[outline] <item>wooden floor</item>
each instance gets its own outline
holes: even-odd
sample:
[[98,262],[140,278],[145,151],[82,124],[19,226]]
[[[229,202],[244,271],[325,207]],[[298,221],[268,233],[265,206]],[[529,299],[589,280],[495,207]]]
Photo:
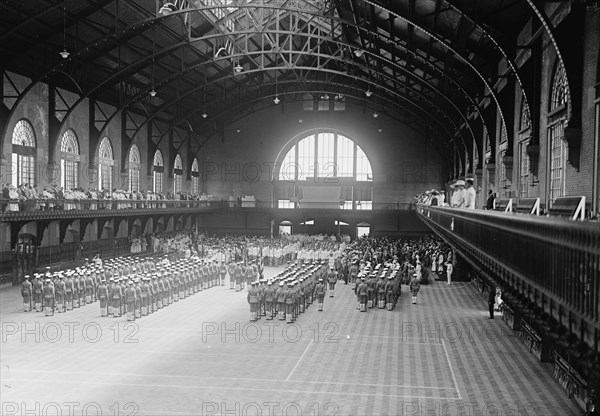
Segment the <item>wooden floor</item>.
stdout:
[[350,285],[338,284],[334,298],[326,297],[323,313],[313,305],[293,325],[263,319],[250,324],[246,293],[235,293],[226,286],[204,291],[130,324],[123,318],[101,318],[98,303],[50,318],[36,312],[22,313],[18,287],[0,290],[2,336],[0,359],[2,415],[39,414],[68,414],[73,408],[73,414],[136,415],[295,415],[582,415],[577,406],[551,378],[551,365],[539,363],[500,319],[488,320],[485,301],[471,284],[437,282],[422,288],[417,305],[412,305],[405,286],[397,309],[391,312],[376,309],[358,313]]

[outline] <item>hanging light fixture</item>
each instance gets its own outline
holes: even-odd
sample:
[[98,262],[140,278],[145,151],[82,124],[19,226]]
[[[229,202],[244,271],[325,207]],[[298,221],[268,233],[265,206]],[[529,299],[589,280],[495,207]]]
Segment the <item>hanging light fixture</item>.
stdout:
[[365,95],[368,97],[371,97],[373,93],[370,89],[368,89],[365,91]]
[[161,7],[159,10],[159,14],[167,16],[168,15],[172,13],[173,9],[176,9],[176,7],[172,2],[166,1]]
[[154,25],[153,30],[153,40],[152,61],[152,65],[151,74],[152,80],[151,78],[152,87],[149,93],[151,97],[155,97],[157,93],[154,88],[155,75],[154,70],[155,50],[155,26]]
[[234,69],[236,73],[241,73],[243,70],[243,68],[239,62],[240,61],[236,61],[236,65],[235,65]]
[[208,115],[206,112],[206,86],[207,82],[206,78],[206,74],[204,74],[204,80],[203,99],[203,111],[202,116],[205,120],[208,116]]
[[278,97],[278,79],[277,60],[277,56],[276,54],[275,69],[275,97],[273,100],[274,104],[276,104],[276,105],[280,103],[280,99]]
[[63,51],[59,52],[60,56],[64,59],[68,58],[70,54],[66,49],[66,4],[63,8]]

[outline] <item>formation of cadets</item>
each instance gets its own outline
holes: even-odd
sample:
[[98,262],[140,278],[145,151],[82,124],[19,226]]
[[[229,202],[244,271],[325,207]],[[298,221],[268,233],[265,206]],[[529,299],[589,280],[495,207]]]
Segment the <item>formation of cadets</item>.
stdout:
[[201,259],[197,257],[176,260],[172,262],[166,256],[155,262],[151,259],[119,258],[106,261],[104,266],[88,265],[62,271],[50,272],[48,267],[46,273],[36,273],[32,283],[28,275],[23,283],[21,291],[25,311],[45,312],[46,316],[62,313],[99,301],[101,317],[112,316],[116,318],[126,315],[128,321],[145,316],[198,292],[217,286],[225,286],[225,276],[222,272],[224,265],[219,265],[216,260]]
[[401,293],[401,284],[400,265],[397,263],[384,263],[373,266],[368,262],[363,266],[362,270],[358,271],[358,261],[355,260],[351,268],[351,279],[357,299],[357,310],[364,312],[376,306],[380,309],[386,308],[390,312],[395,308]]
[[323,305],[326,289],[324,282],[327,274],[336,274],[333,270],[329,269],[326,261],[313,261],[305,263],[297,263],[287,266],[282,272],[270,279],[263,278],[253,281],[248,289],[247,299],[250,306],[250,320],[255,321],[264,316],[268,321],[276,318],[290,323],[295,322],[299,315],[304,312],[316,299],[319,311],[323,311]]

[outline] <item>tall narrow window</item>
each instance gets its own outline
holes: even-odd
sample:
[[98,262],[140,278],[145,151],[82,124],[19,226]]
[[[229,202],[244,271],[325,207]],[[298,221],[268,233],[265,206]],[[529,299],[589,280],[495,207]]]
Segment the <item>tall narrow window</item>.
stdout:
[[549,200],[552,201],[558,197],[565,195],[565,173],[567,157],[567,147],[564,135],[564,129],[566,121],[566,110],[569,99],[569,94],[566,74],[563,65],[558,61],[555,67],[551,85],[549,109],[548,131],[547,140],[549,152]]
[[163,190],[163,185],[164,165],[162,153],[160,150],[156,150],[153,161],[153,192],[157,193],[161,193]]
[[137,146],[134,143],[130,148],[128,160],[129,191],[139,191],[140,174],[141,166],[141,158],[139,150]]
[[198,162],[196,158],[194,158],[191,169],[191,178],[192,184],[191,182],[192,187],[191,192],[194,196],[195,195],[199,194],[199,166]]
[[177,194],[181,193],[182,189],[183,175],[183,165],[181,157],[178,153],[175,159],[173,175],[174,184],[173,187],[173,194]]
[[79,187],[79,181],[79,147],[77,137],[75,133],[72,129],[69,129],[62,135],[60,151],[61,149],[61,186],[65,189],[74,189]]
[[26,120],[21,120],[16,123],[12,136],[12,173],[11,182],[16,187],[22,184],[28,184],[34,186],[35,181],[36,141],[33,126]]
[[98,158],[98,189],[101,190],[103,189],[112,190],[114,158],[112,146],[109,137],[104,137],[100,143]]
[[521,141],[519,144],[520,166],[519,164],[520,172],[520,198],[527,198],[529,195],[529,182],[530,160],[526,150],[527,148],[527,141]]
[[529,143],[531,134],[531,121],[529,109],[525,99],[523,99],[521,105],[521,111],[519,125],[519,198],[527,198],[529,195],[530,171],[530,158],[527,152],[527,147]]

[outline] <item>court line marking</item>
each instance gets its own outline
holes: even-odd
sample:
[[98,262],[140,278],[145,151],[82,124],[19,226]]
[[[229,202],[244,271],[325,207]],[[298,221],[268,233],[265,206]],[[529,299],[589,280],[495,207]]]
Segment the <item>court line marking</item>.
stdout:
[[285,380],[285,381],[289,381],[291,377],[302,360],[310,348],[313,344],[313,343],[311,340],[309,343],[302,354],[298,359],[296,363],[290,372]]
[[[315,381],[305,380],[290,380],[255,378],[216,376],[190,376],[182,375],[160,374],[160,377],[196,379],[200,380],[211,379],[225,380],[246,381],[274,382],[278,383],[285,382],[293,383],[343,385],[351,386],[384,388],[388,387],[393,388],[399,388],[441,390],[451,390],[456,391],[455,387],[420,386],[406,385],[372,384],[356,383]],[[89,376],[90,372],[78,371],[42,370],[35,370],[15,369],[7,372],[25,373],[63,374],[68,375],[76,374]],[[137,377],[142,377],[157,378],[156,374],[120,373],[106,372],[102,373],[94,371],[94,375],[108,376]]]
[[[243,391],[254,391],[265,392],[265,388],[239,387],[215,386],[203,386],[184,384],[186,385],[162,384],[134,383],[104,382],[102,381],[87,381],[51,380],[54,384],[62,383],[63,384],[84,384],[99,385],[120,386],[162,388],[175,388],[180,389],[184,388],[189,389],[228,390]],[[269,389],[269,392],[301,394],[325,394],[331,396],[340,395],[378,397],[402,398],[423,399],[446,400],[457,400],[457,397],[416,396],[410,395],[400,395],[377,393],[372,394],[368,393],[340,392],[336,392],[321,390],[305,390],[283,389]],[[10,379],[4,379],[4,382],[9,381],[14,381],[30,383],[49,383],[50,380],[28,379]]]
[[462,400],[462,396],[459,389],[458,385],[449,356],[448,351],[446,347],[445,343],[442,339],[443,350],[444,349],[447,360],[450,370],[451,374],[455,387],[455,389],[458,395],[458,400]]
[[[223,353],[213,353],[208,349],[203,352],[182,352],[164,351],[154,350],[124,349],[120,349],[116,350],[111,350],[111,353],[122,354],[135,354],[139,353],[148,354],[173,355],[200,356],[238,356],[248,358],[249,354]],[[72,351],[81,351],[88,352],[92,351],[97,352],[106,352],[106,349],[90,348],[73,348],[45,347],[37,347],[35,351],[46,350],[54,351],[58,348],[61,352]],[[262,355],[252,354],[252,357],[267,358],[297,358],[297,356],[281,355]]]

